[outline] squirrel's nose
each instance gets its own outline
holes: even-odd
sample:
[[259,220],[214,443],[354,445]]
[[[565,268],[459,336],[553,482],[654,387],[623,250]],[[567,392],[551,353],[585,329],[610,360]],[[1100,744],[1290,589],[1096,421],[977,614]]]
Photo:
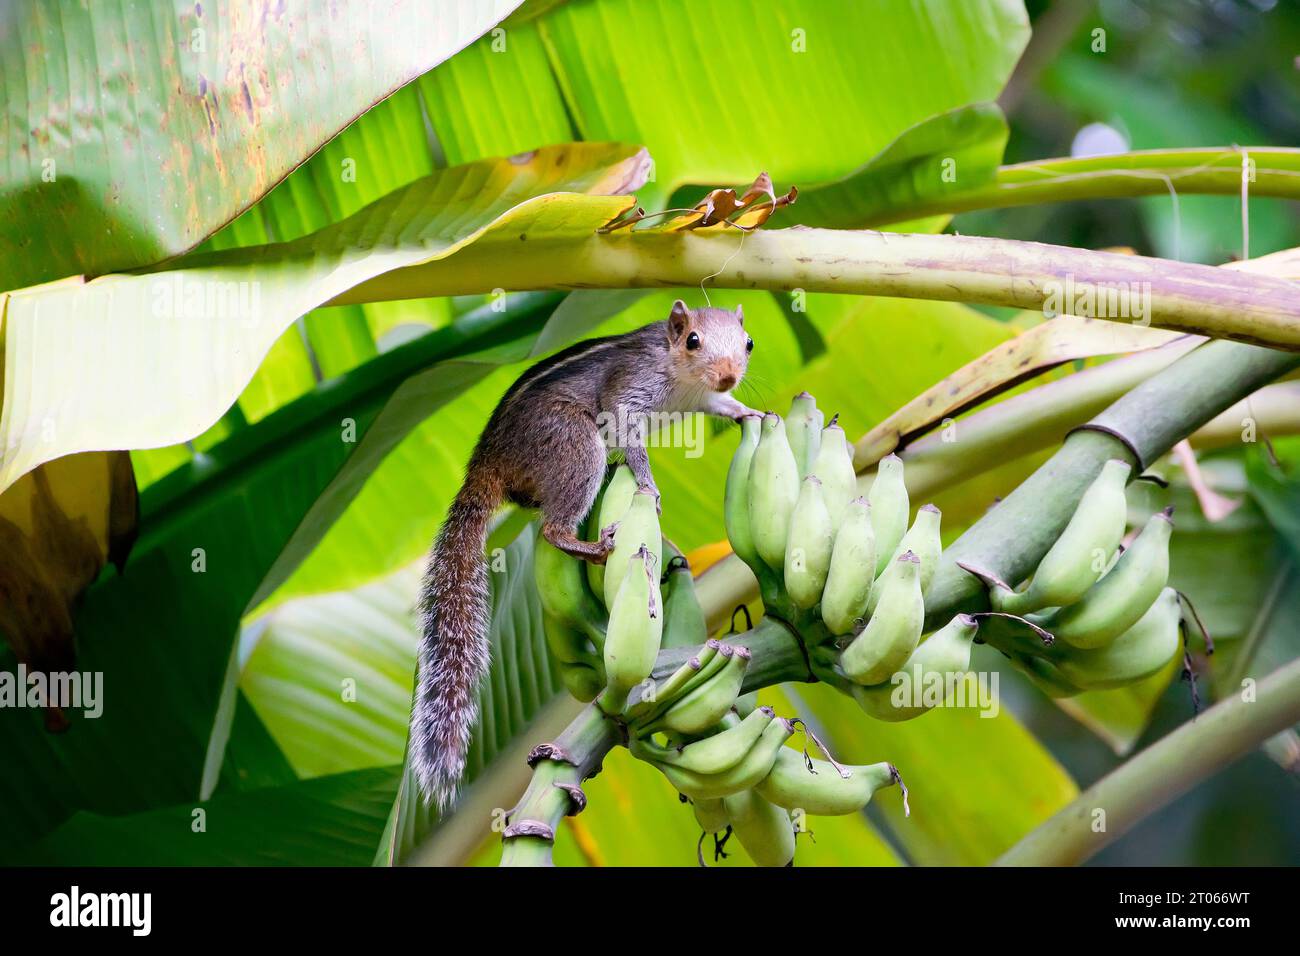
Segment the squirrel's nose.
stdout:
[[718,391],[726,391],[732,388],[737,382],[735,374],[724,374],[718,378]]

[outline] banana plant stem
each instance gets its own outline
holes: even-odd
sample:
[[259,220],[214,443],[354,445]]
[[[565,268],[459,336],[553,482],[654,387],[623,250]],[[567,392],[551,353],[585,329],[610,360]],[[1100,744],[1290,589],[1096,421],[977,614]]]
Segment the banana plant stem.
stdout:
[[529,255],[502,255],[502,239],[473,242],[451,257],[391,272],[359,285],[328,304],[473,293],[495,288],[506,290],[695,287],[704,276],[716,288],[816,291],[972,302],[1090,316],[1300,350],[1300,302],[1293,283],[1280,278],[1196,264],[1020,241],[967,236],[890,233],[796,227],[745,232],[724,228],[679,232],[625,230],[576,238],[542,239],[529,245]]
[[[1250,197],[1300,198],[1300,149],[1243,147],[1140,151],[1116,156],[1077,158],[1057,158],[1000,167],[992,182],[977,188],[891,209],[886,221],[901,222],[930,215],[1051,202],[1129,197],[1210,194],[1241,196],[1243,188],[1243,159],[1247,161],[1246,191]],[[886,224],[884,220],[867,225]]]
[[1255,748],[1274,735],[1300,721],[1300,660],[1296,660],[1222,701],[1129,760],[1088,789],[1012,847],[995,863],[1005,866],[1056,866],[1080,864],[1119,838],[1143,818],[1165,806],[1203,780]]

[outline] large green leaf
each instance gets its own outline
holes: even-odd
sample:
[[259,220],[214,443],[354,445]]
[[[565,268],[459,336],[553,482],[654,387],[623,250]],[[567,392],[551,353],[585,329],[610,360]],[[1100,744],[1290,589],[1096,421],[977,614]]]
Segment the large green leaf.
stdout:
[[96,3],[57,0],[6,8],[0,35],[0,125],[7,174],[0,188],[0,289],[12,289],[67,275],[106,273],[158,260],[190,249],[257,199],[358,115],[477,38],[518,6],[518,0],[448,0],[435,6],[408,0],[351,0],[322,7],[232,2]]
[[[33,840],[78,809],[121,815],[198,798],[218,783],[222,748],[238,708],[234,640],[241,617],[254,606],[254,596],[294,566],[283,557],[291,538],[306,553],[351,498],[334,483],[357,445],[340,440],[339,420],[351,416],[363,441],[397,381],[422,368],[428,382],[420,395],[426,415],[455,400],[465,382],[493,367],[493,360],[457,361],[455,357],[505,342],[526,355],[537,335],[535,313],[521,306],[516,313],[487,313],[434,333],[369,363],[335,388],[317,391],[233,437],[147,491],[142,502],[144,531],[124,576],[109,575],[89,591],[76,621],[83,667],[103,674],[107,700],[100,720],[75,720],[70,732],[54,737],[41,731],[39,715],[31,710],[0,709],[0,746],[5,751],[7,772],[0,779],[0,836],[16,844]],[[363,468],[353,467],[356,487],[364,480]],[[326,488],[336,488],[329,502],[318,502]]]
[[926,119],[908,128],[884,149],[846,177],[800,190],[798,201],[784,219],[791,222],[834,228],[850,228],[897,222],[899,209],[930,203],[941,203],[943,198],[992,182],[1002,159],[1008,131],[1002,112],[992,103],[961,107]]
[[67,866],[252,866],[278,865],[357,866],[368,864],[381,834],[400,774],[396,767],[348,773],[285,785],[217,796],[210,800],[122,816],[102,816],[82,812],[18,856],[15,862]]
[[[767,169],[777,181],[805,185],[846,175],[914,124],[952,109],[996,98],[1028,38],[1028,21],[1020,0],[826,2],[810,0],[775,5],[759,0],[663,0],[652,5],[631,0],[576,0],[553,10],[538,22],[579,134],[585,139],[609,139],[646,144],[656,161],[656,177],[647,195],[666,196],[683,183],[730,184],[749,181],[759,169]],[[672,108],[664,108],[664,90],[672,90]]]
[[[188,439],[208,428],[236,399],[271,346],[295,318],[375,275],[446,257],[489,232],[528,233],[541,242],[558,234],[588,235],[633,201],[613,194],[638,186],[649,162],[643,151],[612,145],[569,144],[506,160],[484,161],[434,173],[388,195],[341,222],[289,243],[198,254],[153,274],[107,276],[85,285],[75,280],[13,293],[4,304],[5,367],[3,411],[0,415],[0,490],[43,461],[78,451],[165,445]],[[586,193],[587,202],[571,202],[574,193]]]

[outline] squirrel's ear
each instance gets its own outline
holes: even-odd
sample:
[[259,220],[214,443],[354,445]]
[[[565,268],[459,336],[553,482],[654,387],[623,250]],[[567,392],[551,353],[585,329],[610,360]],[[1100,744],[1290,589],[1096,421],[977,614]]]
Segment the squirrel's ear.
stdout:
[[744,323],[744,318],[743,309],[741,305],[737,305],[736,311],[736,316],[742,327]]
[[689,310],[684,302],[678,298],[673,304],[668,321],[670,339],[674,341],[684,334],[689,324]]

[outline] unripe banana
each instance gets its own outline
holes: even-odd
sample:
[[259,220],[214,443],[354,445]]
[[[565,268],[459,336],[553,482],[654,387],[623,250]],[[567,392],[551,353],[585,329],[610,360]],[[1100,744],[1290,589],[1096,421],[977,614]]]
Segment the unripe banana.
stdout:
[[721,643],[710,639],[696,654],[665,679],[657,684],[651,697],[644,697],[632,705],[627,712],[628,720],[643,721],[672,703],[694,686],[696,681],[711,670],[717,660],[722,660],[718,655]]
[[1128,463],[1118,459],[1111,459],[1105,463],[1100,473],[1085,492],[1067,526],[1039,564],[1027,589],[1020,593],[994,586],[989,598],[995,610],[1020,615],[1048,607],[1063,607],[1077,602],[1106,570],[1123,536],[1127,511],[1124,489],[1130,470]]
[[642,546],[628,560],[619,591],[612,604],[604,652],[604,660],[607,688],[600,704],[607,713],[621,712],[626,704],[628,692],[651,674],[661,643],[663,616],[655,560],[648,548]]
[[757,691],[752,691],[748,693],[740,695],[733,706],[737,714],[742,718],[748,717],[757,707]]
[[853,464],[853,452],[846,440],[845,433],[835,419],[821,432],[820,449],[813,463],[812,472],[822,481],[823,497],[834,527],[838,527],[849,503],[857,494],[857,477]]
[[703,644],[707,638],[707,622],[696,595],[693,576],[689,565],[682,561],[677,563],[670,562],[667,583],[664,587],[664,604],[665,608],[663,642],[664,648],[693,647]]
[[662,562],[662,540],[659,523],[656,495],[651,489],[637,489],[619,524],[614,539],[614,547],[607,559],[604,580],[604,600],[607,607],[612,609],[624,573],[629,566],[629,559],[644,546],[652,557],[656,586]]
[[822,594],[821,613],[823,621],[833,635],[851,634],[859,620],[865,620],[875,577],[876,547],[870,507],[865,497],[857,497],[850,502],[836,531],[827,578]]
[[1084,689],[1106,689],[1133,683],[1160,670],[1177,654],[1180,646],[1180,630],[1181,608],[1177,590],[1166,587],[1138,622],[1109,645],[1093,650],[1081,650],[1063,646],[1051,659],[1066,680]]
[[[594,540],[598,540],[603,529],[620,522],[630,506],[637,487],[637,481],[630,468],[625,464],[619,464],[602,490],[593,508],[594,528],[589,525],[588,532]],[[604,583],[606,572],[606,565],[584,562],[591,591],[603,601],[605,593]]]
[[788,811],[769,802],[752,790],[746,790],[724,798],[722,802],[731,824],[733,832],[756,865],[763,867],[784,867],[792,864],[796,846],[795,832]]
[[750,468],[759,443],[761,420],[754,416],[747,416],[740,422],[741,438],[729,468],[725,486],[724,517],[727,536],[734,552],[751,568],[759,568],[759,560],[751,527],[749,509],[750,485]]
[[763,419],[760,440],[752,460],[749,481],[749,514],[751,531],[758,555],[774,572],[783,569],[792,512],[799,493],[798,469],[788,442],[783,421],[777,415],[768,413]]
[[888,683],[867,687],[852,687],[852,694],[864,711],[879,720],[895,722],[912,719],[926,712],[941,701],[920,704],[932,682],[940,681],[939,686],[946,686],[948,675],[961,675],[969,670],[972,644],[978,628],[978,621],[969,615],[959,614],[947,625],[929,636],[912,654],[901,668],[892,675]]
[[758,742],[775,715],[771,708],[763,707],[754,711],[747,717],[735,720],[718,732],[678,748],[662,747],[650,740],[638,741],[637,756],[655,763],[684,769],[703,774],[716,774],[730,769],[740,762]]
[[897,770],[889,763],[843,767],[851,775],[846,778],[828,761],[812,759],[813,769],[809,770],[802,755],[792,749],[783,747],[778,754],[770,772],[756,787],[756,791],[768,801],[789,810],[800,810],[811,815],[843,815],[860,811],[867,804],[878,789],[900,782]]
[[890,577],[898,573],[898,557],[910,550],[919,560],[919,579],[923,597],[932,581],[940,559],[942,548],[940,533],[941,513],[934,504],[926,504],[919,509],[915,520],[896,548],[892,561],[877,581],[873,589],[873,598],[868,602],[867,616],[874,614],[876,605]]
[[785,421],[787,436],[801,481],[807,474],[815,472],[814,463],[819,452],[824,415],[817,407],[814,397],[805,391],[795,397]]
[[829,567],[834,539],[834,531],[830,516],[822,497],[822,484],[818,477],[810,474],[803,482],[792,516],[784,563],[784,579],[786,592],[795,605],[801,608],[812,608],[821,598]]
[[[535,579],[541,604],[545,614],[571,631],[579,632],[599,650],[604,643],[606,614],[603,605],[590,590],[584,567],[588,563],[560,551],[539,535],[535,543],[533,562]],[[561,660],[572,659],[561,656]]]
[[876,476],[867,496],[870,504],[877,551],[876,576],[880,575],[891,562],[892,556],[907,529],[910,506],[907,489],[904,483],[904,469],[902,461],[897,455],[890,454],[878,463]]
[[1152,516],[1132,544],[1120,557],[1115,566],[1076,603],[1060,609],[1038,623],[1064,642],[1078,648],[1091,649],[1102,647],[1114,640],[1138,622],[1166,586],[1169,570],[1169,545],[1172,529],[1171,507]]
[[865,627],[841,654],[840,664],[846,676],[856,683],[866,685],[881,683],[902,666],[916,648],[921,634],[924,620],[924,606],[920,588],[919,561],[912,552],[905,552],[895,563],[897,569],[888,581],[882,584],[880,597],[875,611]]
[[585,703],[592,701],[599,695],[606,685],[605,679],[597,669],[585,663],[577,663],[559,662],[558,667],[561,680],[568,692],[576,699]]
[[1056,666],[1043,658],[1028,654],[1018,653],[1011,658],[1017,667],[1031,683],[1046,695],[1054,699],[1063,699],[1081,694],[1083,689],[1073,684],[1064,677]]
[[747,648],[723,645],[718,653],[727,658],[720,668],[702,683],[687,692],[655,721],[659,728],[686,734],[701,734],[715,726],[733,706],[742,687],[744,674],[750,658],[750,653]]
[[712,834],[722,832],[731,824],[722,799],[704,799],[691,801],[696,820],[705,833]]
[[715,774],[702,774],[670,765],[655,763],[657,767],[679,792],[694,800],[720,798],[752,788],[769,774],[778,755],[793,732],[791,722],[778,717],[769,723],[758,741],[736,765],[726,771]]

